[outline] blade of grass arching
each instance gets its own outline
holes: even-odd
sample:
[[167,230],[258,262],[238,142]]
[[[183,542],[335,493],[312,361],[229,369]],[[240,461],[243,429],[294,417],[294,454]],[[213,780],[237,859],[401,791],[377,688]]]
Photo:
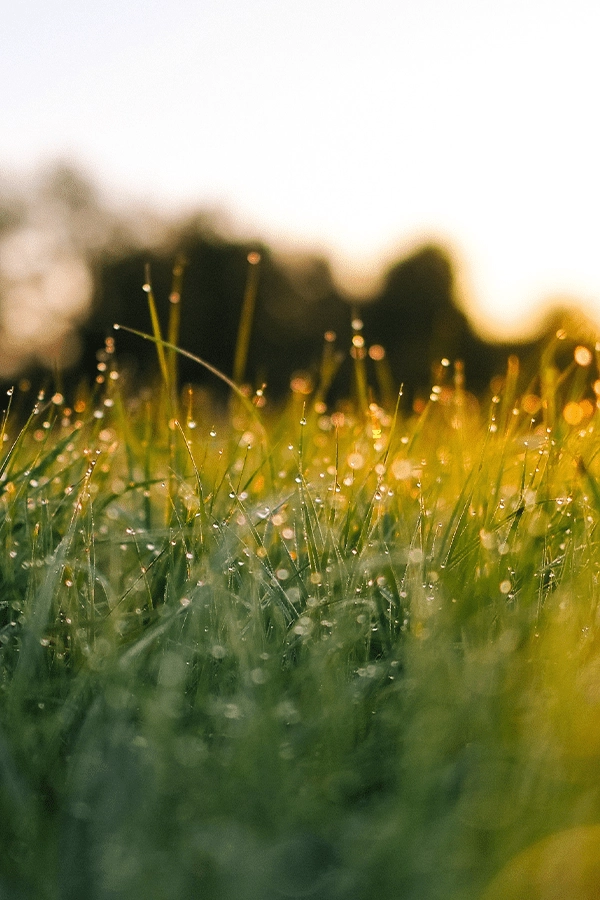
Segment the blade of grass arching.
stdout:
[[3,477],[7,471],[8,465],[14,457],[22,443],[26,433],[27,433],[32,422],[39,414],[41,410],[38,401],[26,421],[22,427],[13,443],[0,463],[0,479],[5,480]]
[[146,292],[152,327],[161,374],[168,396],[170,391],[170,384],[169,373],[165,353],[165,349],[163,340],[153,292],[150,277],[150,265],[146,263],[145,274],[145,282],[142,289]]
[[[73,439],[73,433],[69,433],[55,444],[50,449],[43,453],[39,462],[34,463],[33,467],[27,467],[27,478],[35,480],[40,478],[40,476],[44,475],[50,466],[64,451],[67,446]],[[15,477],[19,477],[20,473],[15,473]]]
[[[179,255],[174,264],[172,275],[172,286],[169,298],[169,319],[167,335],[168,341],[172,346],[177,346],[179,342],[181,317],[181,299],[183,278],[185,263],[183,256]],[[173,390],[177,391],[178,375],[177,366],[178,356],[174,350],[168,350],[167,361],[170,383]]]
[[247,258],[248,265],[247,278],[239,324],[235,352],[233,370],[233,379],[235,383],[242,384],[245,376],[252,327],[258,286],[258,278],[261,258],[258,252],[250,252]]
[[175,352],[191,360],[204,368],[227,385],[242,403],[247,412],[251,415],[260,431],[264,452],[268,447],[268,441],[265,429],[256,408],[248,398],[232,380],[214,366],[192,353],[141,331],[117,323],[112,326],[117,331],[122,330],[154,343],[160,343],[164,349],[171,349]]

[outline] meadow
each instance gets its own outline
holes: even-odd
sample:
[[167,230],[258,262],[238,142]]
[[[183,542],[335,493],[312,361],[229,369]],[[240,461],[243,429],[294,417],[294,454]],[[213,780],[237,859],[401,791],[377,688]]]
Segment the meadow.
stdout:
[[[359,321],[353,323],[354,380],[345,403],[327,406],[327,390],[338,361],[332,335],[325,342],[319,374],[294,378],[285,407],[272,409],[265,391],[242,392],[232,383],[227,406],[194,387],[176,391],[176,321],[163,341],[147,285],[160,378],[132,396],[118,365],[118,330],[99,355],[97,380],[67,399],[58,389],[39,396],[31,413],[18,389],[8,393],[1,430],[0,489],[0,898],[129,900],[163,898],[371,900],[498,900],[502,898],[597,898],[600,881],[600,651],[598,625],[600,560],[599,347],[574,343],[564,364],[567,336],[559,333],[527,380],[513,357],[483,398],[469,394],[461,364],[441,359],[429,397],[414,411],[386,393],[381,350],[368,357]],[[237,380],[244,380],[244,328],[236,357]]]

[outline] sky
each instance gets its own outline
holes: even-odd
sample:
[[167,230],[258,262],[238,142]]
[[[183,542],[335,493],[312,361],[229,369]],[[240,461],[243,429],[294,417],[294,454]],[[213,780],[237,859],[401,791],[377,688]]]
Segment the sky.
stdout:
[[598,113],[600,5],[594,0],[349,0],[169,0],[97,0],[22,0],[5,6],[0,37],[0,173],[31,172],[43,162],[56,158],[75,160],[119,203],[141,198],[166,210],[203,206],[225,210],[238,225],[288,248],[325,250],[332,255],[337,275],[349,289],[366,290],[385,263],[429,238],[441,241],[457,255],[461,292],[478,327],[503,337],[524,333],[539,317],[547,298],[575,299],[600,322],[599,210],[600,198]]

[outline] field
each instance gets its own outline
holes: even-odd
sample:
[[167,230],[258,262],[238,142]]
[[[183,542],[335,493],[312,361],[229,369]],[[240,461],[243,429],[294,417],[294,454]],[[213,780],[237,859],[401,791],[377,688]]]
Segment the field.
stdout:
[[325,390],[336,360],[327,341],[319,380],[295,379],[285,409],[272,410],[261,391],[245,396],[233,389],[226,409],[193,387],[175,395],[176,352],[158,340],[161,380],[136,396],[129,396],[109,339],[94,386],[68,399],[57,391],[39,398],[31,415],[17,389],[6,398],[0,467],[0,898],[143,900],[165,898],[369,900],[498,900],[502,898],[597,899],[600,880],[600,714],[599,575],[600,470],[598,348],[575,345],[568,364],[556,364],[567,344],[556,338],[527,385],[514,358],[487,398],[474,399],[465,388],[463,371],[444,359],[430,396],[417,413],[382,397],[364,354],[356,353],[352,401],[329,409]]

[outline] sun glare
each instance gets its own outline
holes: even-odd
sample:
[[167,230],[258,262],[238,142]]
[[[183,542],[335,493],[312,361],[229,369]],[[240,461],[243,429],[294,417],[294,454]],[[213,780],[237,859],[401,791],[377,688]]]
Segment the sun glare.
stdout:
[[0,41],[0,106],[11,125],[0,134],[0,161],[13,166],[59,157],[78,159],[117,198],[140,197],[166,209],[227,209],[236,229],[262,236],[271,243],[331,253],[337,279],[352,296],[374,293],[388,264],[423,236],[443,239],[457,262],[457,293],[480,333],[501,338],[529,335],[540,324],[550,299],[578,303],[600,321],[600,285],[595,228],[600,197],[594,88],[600,75],[596,43],[600,11],[587,0],[574,0],[570,7],[533,0],[525,5],[512,0],[487,5],[475,0],[425,0],[418,4],[348,0],[342,16],[336,3],[318,0],[292,5],[270,0],[198,4],[191,0],[174,0],[168,8],[124,6],[117,17],[101,4],[89,8],[68,0],[54,16],[37,0],[25,21],[17,4],[8,11]]

